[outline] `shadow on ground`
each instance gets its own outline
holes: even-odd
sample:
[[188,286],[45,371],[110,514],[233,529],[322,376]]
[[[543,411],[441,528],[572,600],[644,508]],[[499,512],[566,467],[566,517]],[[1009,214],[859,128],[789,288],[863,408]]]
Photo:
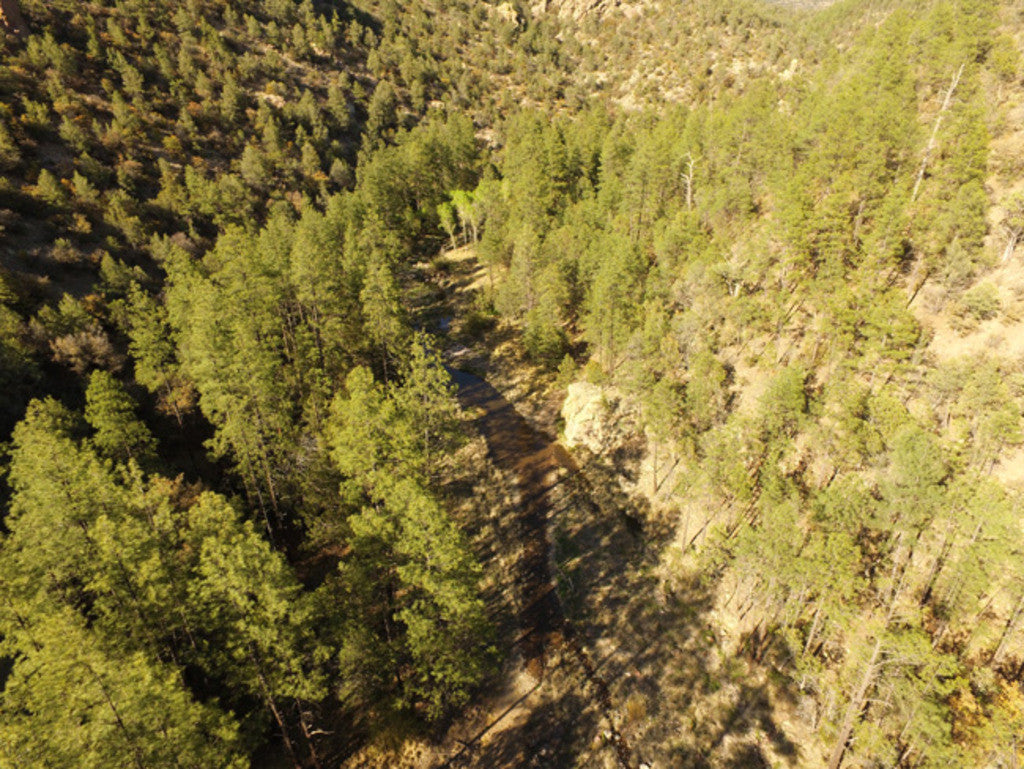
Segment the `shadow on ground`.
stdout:
[[[623,494],[617,479],[629,457],[601,461],[572,454],[528,420],[491,383],[464,371],[450,370],[464,408],[476,415],[473,424],[486,441],[489,464],[505,483],[505,498],[478,498],[474,506],[491,510],[485,529],[474,536],[480,558],[503,561],[487,597],[503,620],[501,630],[514,657],[477,722],[450,732],[452,749],[437,766],[488,769],[507,767],[623,767],[740,769],[794,764],[798,752],[773,719],[776,690],[768,686],[763,670],[723,654],[709,618],[715,588],[697,575],[688,580],[674,579],[674,591],[667,595],[660,586],[656,568],[671,531],[656,528],[644,504]],[[542,681],[518,700],[496,693],[526,669]],[[470,260],[449,265],[450,298],[461,297],[474,263]],[[474,357],[470,370],[486,377],[486,355]],[[445,306],[435,314],[441,319],[460,314]],[[616,739],[628,747],[628,759],[610,743]]]

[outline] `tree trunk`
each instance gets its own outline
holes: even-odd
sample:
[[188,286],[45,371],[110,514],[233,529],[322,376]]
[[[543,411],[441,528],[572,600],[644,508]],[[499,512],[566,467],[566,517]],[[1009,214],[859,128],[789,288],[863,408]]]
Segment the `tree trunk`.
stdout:
[[285,722],[264,674],[258,656],[250,646],[249,658],[256,670],[257,682],[265,703],[269,708],[279,728],[285,748],[293,762],[295,769],[302,769],[302,764],[289,737]]
[[816,637],[822,610],[820,600],[814,613],[811,626],[804,646],[803,653],[806,656],[810,650]]
[[926,585],[920,601],[920,605],[924,606],[930,601],[935,585],[952,549],[952,541],[947,533],[944,539],[938,555],[935,560],[925,584]]
[[1024,594],[1022,594],[1019,599],[1004,628],[997,647],[992,656],[990,664],[994,665],[998,663],[1006,649],[1009,639],[1015,631],[1022,615],[1024,615]]
[[1008,240],[1001,259],[1001,263],[1005,263],[1009,261],[1013,254],[1022,235],[1024,235],[1021,231],[1013,231],[1009,233]]
[[105,700],[113,715],[117,725],[129,746],[131,746],[135,765],[140,769],[146,769],[141,757],[141,753],[136,743],[132,738],[116,707],[110,694],[101,676],[86,662],[80,662],[95,679],[102,693]]
[[687,163],[687,170],[684,175],[684,179],[686,187],[686,202],[687,210],[690,211],[693,209],[693,178],[695,159],[689,153]]
[[946,93],[932,130],[914,186],[910,202],[916,201],[932,154],[936,146],[938,133],[945,113],[949,108],[954,94],[964,71],[963,63],[954,76],[949,88]]
[[317,754],[312,737],[313,736],[306,721],[306,715],[303,710],[301,701],[296,698],[295,702],[298,712],[300,725],[308,747],[311,761],[316,769],[322,769],[322,765]]
[[899,581],[894,588],[883,625],[879,631],[869,660],[859,685],[847,708],[837,740],[829,760],[828,769],[839,769],[854,728],[863,711],[879,669],[879,659],[883,646],[883,638],[895,615],[896,606],[903,589],[906,570],[900,571]]
[[658,441],[654,440],[652,443],[652,501],[657,495],[659,486],[658,481]]
[[839,769],[854,728],[867,700],[868,695],[876,677],[878,669],[878,660],[882,650],[883,642],[881,632],[875,642],[872,653],[857,689],[847,708],[837,740],[828,762],[828,769]]

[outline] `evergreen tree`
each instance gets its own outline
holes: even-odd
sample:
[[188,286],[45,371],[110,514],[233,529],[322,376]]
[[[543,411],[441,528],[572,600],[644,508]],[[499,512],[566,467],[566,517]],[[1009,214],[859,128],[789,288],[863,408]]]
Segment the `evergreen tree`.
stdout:
[[[183,684],[179,673],[138,653],[126,655],[107,648],[95,632],[88,630],[84,622],[65,608],[23,623],[14,631],[5,631],[4,651],[18,654],[17,662],[0,695],[0,758],[14,766],[64,767],[111,767],[202,769],[213,765],[240,769],[248,764],[241,751],[237,725],[229,715],[195,701]],[[5,608],[2,614],[18,613]]]
[[86,393],[85,419],[95,431],[92,441],[99,452],[105,456],[123,462],[131,459],[144,464],[153,461],[156,444],[150,430],[135,416],[135,403],[123,387],[109,372],[99,370],[92,373]]

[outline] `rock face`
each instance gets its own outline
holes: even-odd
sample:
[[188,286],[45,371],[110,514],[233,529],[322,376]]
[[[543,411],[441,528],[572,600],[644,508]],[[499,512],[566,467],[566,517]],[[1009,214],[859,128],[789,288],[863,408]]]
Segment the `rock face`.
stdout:
[[578,21],[589,15],[603,16],[620,6],[620,0],[536,0],[531,9],[534,15],[553,13],[563,18],[570,18]]
[[509,2],[504,2],[494,8],[495,15],[507,22],[514,23],[512,24],[518,23],[519,19],[517,12],[513,5]]
[[[589,16],[603,17],[617,10],[628,16],[642,14],[645,6],[650,4],[651,0],[535,0],[531,7],[533,15],[553,13],[564,19],[571,19],[577,22]],[[800,9],[819,9],[833,4],[837,0],[767,0],[768,3]]]
[[564,443],[571,448],[584,447],[596,455],[605,454],[621,444],[626,436],[636,432],[639,414],[633,406],[626,403],[617,390],[585,382],[578,382],[569,386],[562,410],[564,422]]
[[639,406],[614,387],[605,387],[585,382],[578,382],[569,386],[562,410],[564,425],[562,442],[569,448],[580,450],[608,468],[614,468],[615,483],[629,499],[646,499],[649,510],[668,509],[672,506],[672,493],[685,469],[670,445],[657,443],[643,428]]

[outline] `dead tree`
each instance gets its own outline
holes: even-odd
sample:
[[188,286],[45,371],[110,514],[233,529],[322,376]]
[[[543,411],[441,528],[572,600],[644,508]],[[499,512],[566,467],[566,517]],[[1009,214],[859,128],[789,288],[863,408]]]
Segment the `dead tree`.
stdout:
[[916,201],[931,158],[936,146],[939,131],[945,114],[949,108],[956,90],[962,77],[965,65],[961,65],[955,74],[945,95],[934,124],[933,129],[924,153],[919,171],[917,175],[910,202]]

